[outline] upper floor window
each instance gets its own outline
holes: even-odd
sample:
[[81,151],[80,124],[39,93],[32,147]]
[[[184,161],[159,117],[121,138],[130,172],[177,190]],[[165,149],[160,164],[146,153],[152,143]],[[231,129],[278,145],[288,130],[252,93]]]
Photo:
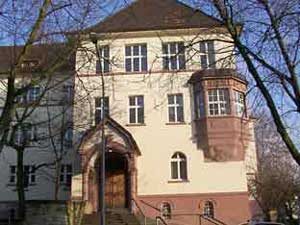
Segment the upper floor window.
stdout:
[[238,91],[234,91],[234,103],[237,116],[243,116],[245,112],[245,97],[244,93]]
[[106,73],[110,71],[110,61],[109,59],[110,55],[109,50],[109,46],[107,45],[105,46],[101,46],[99,49],[99,53],[100,59],[97,59],[96,62],[96,72],[97,74],[102,73]]
[[165,219],[171,219],[171,205],[167,202],[163,202],[161,205],[161,216]]
[[184,118],[183,101],[183,95],[181,94],[171,94],[169,95],[168,96],[168,104],[169,118],[169,122],[173,123],[184,122]]
[[[24,165],[23,168],[24,175],[23,179],[24,177],[23,183],[24,181],[24,186],[25,188],[36,183],[36,173],[35,175],[36,170],[34,165]],[[13,166],[10,166],[10,174],[9,183],[12,184],[16,185],[17,181],[17,168],[15,165],[11,165]]]
[[129,99],[129,123],[132,124],[143,124],[144,122],[144,97],[142,96],[130,96]]
[[69,103],[73,101],[74,88],[72,84],[67,84],[63,86],[63,92],[64,94],[63,99],[65,103],[65,100],[68,104]]
[[15,142],[15,144],[20,146],[24,145],[25,146],[30,142],[36,140],[37,136],[37,127],[29,123],[23,123],[25,124],[21,124],[17,125],[15,132],[14,138]]
[[227,89],[210,89],[212,90],[208,90],[208,112],[210,116],[226,115],[230,114],[229,94],[229,90]]
[[147,45],[145,44],[141,44],[139,45],[129,45],[125,47],[125,62],[126,72],[139,72],[146,71],[148,70],[147,65]]
[[186,156],[182,153],[178,152],[174,154],[171,159],[171,179],[174,180],[187,180],[187,161]]
[[216,66],[215,58],[215,54],[214,41],[201,41],[200,44],[200,58],[201,68],[204,69],[211,68],[215,68]]
[[[105,98],[100,97],[96,97],[95,100],[95,124],[97,125],[102,120],[103,116],[107,116],[109,115],[109,97],[103,97]],[[102,107],[105,110],[103,111],[102,112]],[[103,114],[104,112],[104,115]]]
[[39,99],[41,92],[41,88],[38,86],[32,86],[34,87],[30,87],[27,92],[27,99],[26,99],[28,103],[37,101]]
[[163,69],[166,70],[181,70],[186,68],[185,51],[184,43],[182,42],[171,42],[169,43],[164,43],[162,44],[163,62]]
[[61,164],[60,179],[60,183],[66,185],[67,187],[71,187],[72,177],[72,165],[70,164],[63,164],[62,166]]
[[213,218],[214,218],[214,206],[213,202],[209,201],[206,201],[204,205],[203,214],[208,217]]

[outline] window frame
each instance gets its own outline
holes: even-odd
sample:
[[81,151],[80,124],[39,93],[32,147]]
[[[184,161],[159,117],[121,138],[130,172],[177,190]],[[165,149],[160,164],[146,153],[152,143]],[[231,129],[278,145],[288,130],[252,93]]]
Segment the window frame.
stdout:
[[[23,165],[24,179],[24,187],[26,188],[30,186],[35,185],[37,181],[36,177],[36,172],[35,165]],[[15,165],[10,165],[9,183],[9,185],[17,185],[17,166]],[[12,172],[12,168],[14,168],[14,172]],[[12,180],[13,177],[13,182]]]
[[[184,118],[184,97],[182,93],[177,93],[175,94],[169,94],[167,95],[168,101],[168,122],[171,123],[184,123],[185,119]],[[171,121],[170,110],[172,107],[174,110],[174,121]],[[181,114],[182,120],[180,120],[179,109],[182,108],[182,116]],[[180,97],[182,98],[181,100],[182,104],[181,106],[178,102],[178,98]],[[170,99],[168,98],[173,97],[173,103],[170,103]]]
[[[129,102],[128,107],[128,121],[130,125],[136,125],[145,124],[145,103],[144,96],[142,95],[133,95],[128,97]],[[132,122],[131,119],[130,113],[133,108],[135,117],[135,122]],[[142,109],[142,121],[139,121],[139,109]],[[130,99],[133,98],[134,98],[135,105],[131,105],[130,103]],[[141,105],[138,104],[139,100],[139,98],[143,98],[142,99],[143,104]]]
[[[213,88],[207,90],[207,115],[210,117],[227,116],[231,114],[230,91],[228,88]],[[210,100],[210,98],[214,98],[215,95],[217,99],[218,100]],[[216,91],[216,94],[211,94],[209,93],[213,91]],[[221,92],[219,91],[223,91],[223,93],[224,94],[220,95]],[[218,106],[215,108],[216,107],[211,108],[211,106]],[[222,101],[221,97],[222,95],[223,99]],[[213,109],[214,113],[212,113],[211,113]],[[216,109],[218,113],[215,113],[216,111]],[[223,107],[222,106],[223,104],[225,106]],[[225,109],[225,111],[224,112],[223,108]]]
[[36,85],[31,87],[30,87],[27,92],[26,95],[26,103],[32,103],[38,101],[40,96],[41,96],[41,87]]
[[33,142],[37,139],[37,127],[31,123],[27,122],[26,123],[18,124],[16,124],[17,127],[15,128],[14,141],[16,145],[20,146],[24,144],[26,145]]
[[203,215],[210,218],[215,218],[215,206],[213,202],[209,200],[204,202],[203,211]]
[[[104,73],[102,74],[109,73],[111,71],[110,64],[110,46],[108,45],[100,45],[102,46],[97,46],[97,48],[99,52],[100,60],[97,56],[96,62],[96,66],[95,71],[96,69],[96,74],[99,74]],[[107,49],[107,52],[104,52],[106,51]],[[107,56],[106,54],[107,53]]]
[[[162,202],[160,206],[161,217],[167,220],[167,219],[171,219],[172,217],[172,208],[170,203],[168,202]],[[164,212],[165,208],[167,208],[166,212],[165,211]],[[167,210],[168,210],[170,211],[167,212]]]
[[[110,112],[110,106],[109,97],[107,96],[103,97],[105,98],[101,97],[95,97],[94,100],[95,107],[94,116],[95,117],[94,120],[95,125],[96,125],[102,121],[103,116],[106,115],[104,116],[109,116]],[[97,116],[98,115],[97,111],[101,112],[99,114],[100,116],[99,121]],[[100,106],[97,106],[97,101],[100,101]],[[103,103],[104,111],[104,115],[103,114],[102,109],[102,105]],[[104,98],[104,102],[103,100]]]
[[[246,118],[246,101],[245,94],[242,92],[237,90],[233,90],[233,103],[235,110],[235,115],[239,117],[245,116]],[[239,100],[243,99],[242,100],[242,101]],[[241,97],[243,98],[240,98]]]
[[[73,165],[71,164],[62,164],[60,168],[60,176],[59,178],[60,184],[64,185],[69,188],[71,187],[73,172]],[[69,181],[70,178],[70,183]]]
[[[170,173],[171,181],[180,182],[184,182],[188,181],[188,165],[187,158],[185,154],[181,152],[175,152],[172,156],[170,162]],[[174,174],[173,169],[173,163],[177,164],[176,165],[176,168],[177,178],[174,178],[173,175]],[[186,171],[185,172],[184,174],[181,174],[181,165],[185,166],[182,168]],[[179,157],[182,156],[184,157]],[[185,174],[185,178],[184,176]]]
[[[215,45],[215,41],[211,40],[203,40],[205,41],[200,41],[199,46],[199,57],[201,68],[202,69],[216,69],[216,58]],[[205,59],[205,63],[204,61]]]
[[[180,41],[176,42],[163,42],[162,45],[162,66],[163,70],[168,71],[175,71],[186,70],[186,55],[184,41]],[[173,69],[172,66],[172,58],[175,58],[176,62],[176,68]],[[175,44],[175,53],[171,53],[171,45],[174,44]],[[180,57],[183,57],[183,64],[181,64],[180,59]],[[182,45],[183,49],[181,52],[179,48],[180,46],[178,45]],[[164,49],[167,49],[167,52],[164,52]]]
[[[124,62],[125,72],[128,73],[132,73],[147,72],[148,70],[148,51],[147,44],[145,43],[137,43],[139,44],[135,44],[125,45]],[[138,59],[139,69],[137,70],[135,70],[134,61],[136,59]],[[139,54],[138,55],[134,55],[134,48],[138,46],[138,50]],[[127,67],[127,60],[130,60],[130,71]],[[142,47],[145,47],[145,55],[142,54]],[[130,55],[127,55],[127,48],[130,48]],[[143,60],[145,60],[146,64],[145,63],[145,68],[143,68]]]

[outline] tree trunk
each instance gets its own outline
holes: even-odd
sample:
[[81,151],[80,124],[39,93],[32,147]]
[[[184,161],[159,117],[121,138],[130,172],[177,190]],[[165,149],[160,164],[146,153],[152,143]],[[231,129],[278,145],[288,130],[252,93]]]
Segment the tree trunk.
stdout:
[[25,200],[24,181],[24,170],[23,161],[24,155],[23,149],[19,149],[18,151],[17,149],[17,185],[18,203],[18,217],[23,220],[24,219],[25,219]]

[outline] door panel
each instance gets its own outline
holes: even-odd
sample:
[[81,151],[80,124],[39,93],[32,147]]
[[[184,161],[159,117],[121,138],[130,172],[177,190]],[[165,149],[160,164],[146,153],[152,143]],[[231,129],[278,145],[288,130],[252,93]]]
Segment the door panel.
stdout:
[[105,198],[106,204],[108,208],[124,208],[125,206],[125,198],[126,194],[125,185],[125,176],[124,171],[117,171],[113,172],[108,172],[106,176],[106,183]]

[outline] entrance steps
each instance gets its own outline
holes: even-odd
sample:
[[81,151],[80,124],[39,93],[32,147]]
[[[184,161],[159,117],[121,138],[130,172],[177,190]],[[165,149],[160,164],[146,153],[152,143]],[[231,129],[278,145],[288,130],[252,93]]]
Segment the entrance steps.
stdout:
[[[111,209],[106,211],[106,225],[140,225],[139,221],[137,219],[134,214],[133,214],[127,209]],[[98,212],[96,213],[84,215],[82,225],[99,225],[100,216]]]

